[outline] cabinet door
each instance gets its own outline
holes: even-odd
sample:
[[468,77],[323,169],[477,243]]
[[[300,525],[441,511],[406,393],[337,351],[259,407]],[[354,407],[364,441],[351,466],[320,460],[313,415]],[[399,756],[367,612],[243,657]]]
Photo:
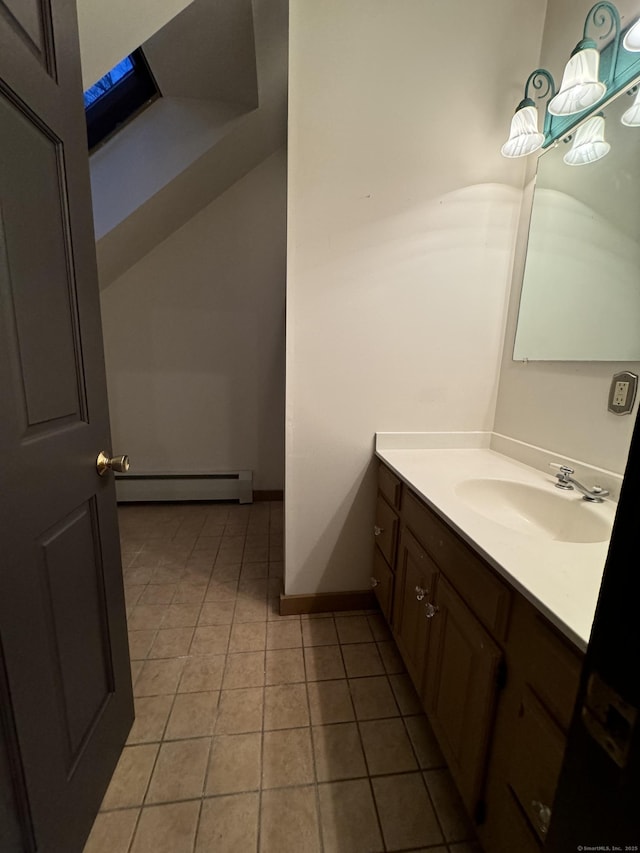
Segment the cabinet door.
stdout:
[[394,611],[393,626],[395,639],[408,671],[411,676],[418,691],[421,689],[429,629],[429,621],[426,617],[426,606],[434,595],[438,569],[423,549],[409,532],[404,528],[401,535],[396,571],[396,584],[394,594]]
[[393,581],[394,577],[392,572],[377,547],[374,551],[374,557],[371,581],[372,586],[382,612],[388,622],[391,622],[392,610]]
[[436,611],[432,619],[424,692],[425,708],[463,800],[471,815],[475,812],[481,797],[489,744],[498,689],[497,676],[502,654],[500,650],[443,576],[439,576],[436,598]]
[[397,538],[398,518],[396,513],[388,504],[382,495],[378,494],[374,530],[375,541],[390,567],[394,565]]

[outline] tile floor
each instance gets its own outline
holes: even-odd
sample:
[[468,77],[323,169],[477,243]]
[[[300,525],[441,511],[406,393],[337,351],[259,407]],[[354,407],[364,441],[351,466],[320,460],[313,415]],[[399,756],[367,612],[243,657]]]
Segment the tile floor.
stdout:
[[471,826],[463,814],[449,776],[384,620],[375,612],[325,614],[317,617],[279,617],[277,600],[282,587],[282,503],[259,503],[249,506],[227,504],[126,506],[119,509],[136,713],[136,719],[84,853],[365,853],[427,850],[431,853],[478,853]]

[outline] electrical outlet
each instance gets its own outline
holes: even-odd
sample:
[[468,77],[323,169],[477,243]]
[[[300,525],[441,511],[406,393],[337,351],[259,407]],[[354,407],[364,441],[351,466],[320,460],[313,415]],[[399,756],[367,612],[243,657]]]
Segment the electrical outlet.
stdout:
[[629,381],[616,381],[615,384],[613,399],[613,405],[616,406],[625,407],[629,388]]
[[638,381],[638,376],[630,372],[626,371],[613,376],[610,388],[608,406],[608,410],[617,415],[630,414],[634,405]]

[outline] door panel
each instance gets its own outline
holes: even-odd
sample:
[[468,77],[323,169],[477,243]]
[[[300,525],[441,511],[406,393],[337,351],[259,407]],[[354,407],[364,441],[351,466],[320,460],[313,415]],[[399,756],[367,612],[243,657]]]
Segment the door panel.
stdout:
[[13,817],[21,823],[24,849],[41,853],[80,853],[132,723],[133,707],[113,478],[98,476],[95,465],[99,450],[111,450],[90,197],[87,151],[74,3],[67,0],[40,0],[36,3],[0,0],[0,343],[0,398],[6,402],[0,422],[0,548],[0,633],[6,675],[3,720],[8,720],[0,753],[10,762],[11,792],[0,771],[0,804],[17,803]]
[[[40,541],[43,591],[49,631],[48,643],[53,665],[59,668],[57,684],[68,749],[67,765],[69,770],[77,757],[80,746],[86,738],[114,687],[114,681],[105,606],[103,569],[100,552],[97,546],[99,539],[95,506],[93,502],[80,508],[56,524]],[[78,644],[78,636],[83,638],[82,646]]]
[[[13,340],[17,351],[12,361],[15,369],[21,372],[14,385],[23,398],[28,436],[30,427],[46,423],[57,426],[57,420],[78,420],[82,409],[78,385],[82,372],[82,362],[74,315],[75,283],[72,279],[71,249],[68,242],[66,194],[60,193],[65,184],[61,151],[52,136],[5,98],[0,96],[0,121],[6,141],[2,148],[6,171],[2,184],[3,198],[12,200],[11,218],[2,217],[3,256],[0,260],[12,310]],[[34,253],[33,238],[37,239],[38,250]],[[24,223],[29,223],[28,233]]]

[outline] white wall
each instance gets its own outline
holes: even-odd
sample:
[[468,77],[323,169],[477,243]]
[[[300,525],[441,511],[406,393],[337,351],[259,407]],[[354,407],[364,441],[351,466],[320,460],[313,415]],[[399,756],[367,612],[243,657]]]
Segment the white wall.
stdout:
[[[528,211],[525,203],[515,262],[512,293],[496,411],[495,430],[520,440],[547,448],[559,455],[565,455],[620,473],[624,471],[635,417],[622,417],[606,412],[611,375],[625,368],[640,373],[640,362],[513,362],[512,355],[526,246]],[[549,6],[545,27],[541,61],[559,81],[565,63],[577,41],[581,38],[584,20],[592,4],[591,0],[555,0]],[[623,17],[623,27],[640,14],[640,0],[623,0],[616,4]]]
[[538,63],[544,7],[524,0],[494,0],[490,3],[368,0],[290,0],[290,69],[287,327],[286,590],[289,594],[365,588],[370,572],[374,491],[373,436],[376,430],[475,430],[492,428],[509,280],[523,177],[521,164],[506,161],[498,154],[527,75]]
[[286,158],[282,149],[241,179],[102,292],[102,315],[114,449],[130,454],[133,468],[139,472],[168,471],[195,472],[250,468],[254,470],[254,489],[281,489],[283,483]]
[[77,0],[77,5],[83,84],[85,90],[98,80],[122,59],[142,44],[176,15],[191,4],[192,0]]

